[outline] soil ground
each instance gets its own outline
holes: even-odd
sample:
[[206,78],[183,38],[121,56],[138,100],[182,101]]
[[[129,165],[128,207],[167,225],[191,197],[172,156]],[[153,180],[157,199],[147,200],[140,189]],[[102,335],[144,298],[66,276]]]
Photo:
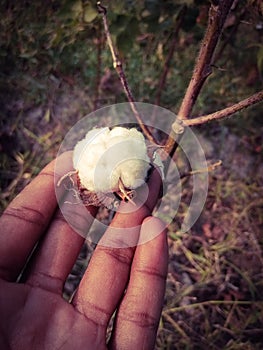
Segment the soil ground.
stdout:
[[[208,162],[211,164],[221,159],[222,165],[209,174],[209,191],[204,209],[199,219],[189,232],[182,233],[178,230],[179,224],[183,217],[190,197],[191,178],[184,180],[183,184],[182,199],[177,215],[169,226],[169,242],[170,260],[165,301],[157,338],[156,349],[232,349],[251,350],[263,348],[263,258],[262,254],[263,240],[263,217],[262,213],[263,201],[262,127],[257,130],[249,130],[243,134],[234,133],[228,123],[212,123],[196,131],[205,152]],[[73,86],[64,82],[59,84],[52,82],[48,102],[38,104],[28,103],[17,95],[3,94],[1,100],[3,118],[0,136],[1,184],[1,211],[10,201],[41,169],[44,165],[56,156],[60,144],[68,130],[80,119],[91,111],[94,105],[88,89]],[[94,247],[87,242],[83,248],[76,264],[65,285],[65,297],[69,297],[76,287],[87,266]]]

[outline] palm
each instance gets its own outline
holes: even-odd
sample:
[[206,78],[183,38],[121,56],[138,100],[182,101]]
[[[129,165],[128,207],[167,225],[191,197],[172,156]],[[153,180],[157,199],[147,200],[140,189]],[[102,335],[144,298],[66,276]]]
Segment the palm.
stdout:
[[[131,227],[136,239],[149,237],[149,232],[153,238],[149,242],[133,247],[125,245],[121,248],[115,248],[99,244],[96,249],[71,303],[63,299],[63,285],[75,262],[84,241],[68,224],[57,208],[57,201],[54,190],[54,162],[51,162],[40,174],[10,205],[0,219],[1,234],[0,241],[0,349],[16,349],[49,350],[58,349],[106,349],[106,331],[112,315],[116,310],[114,329],[108,347],[129,349],[140,348],[153,348],[163,301],[168,258],[166,234],[163,224],[157,219],[149,216],[158,198],[159,188],[156,184],[160,176],[154,173],[149,182],[150,191],[145,204],[130,214],[118,212],[103,237],[107,243],[114,241],[119,228]],[[57,178],[71,170],[70,154],[63,154],[61,163],[62,169],[56,168]],[[14,283],[27,262],[26,272],[23,276],[24,284]],[[79,213],[73,212],[70,205],[69,214],[78,219],[78,225],[82,222]],[[127,236],[126,234],[119,236],[118,243]],[[88,208],[95,215],[96,209]],[[28,257],[37,245],[29,261]]]
[[60,296],[52,292],[22,284],[8,283],[1,281],[1,292],[8,296],[2,306],[1,314],[4,320],[9,319],[9,324],[2,323],[2,327],[6,329],[7,338],[4,340],[6,344],[1,344],[0,349],[6,349],[8,344],[12,345],[11,348],[20,349],[46,349],[44,350],[53,349],[101,349],[106,348],[105,343],[105,335],[95,330],[98,326],[89,321],[85,316],[81,314],[70,304]]

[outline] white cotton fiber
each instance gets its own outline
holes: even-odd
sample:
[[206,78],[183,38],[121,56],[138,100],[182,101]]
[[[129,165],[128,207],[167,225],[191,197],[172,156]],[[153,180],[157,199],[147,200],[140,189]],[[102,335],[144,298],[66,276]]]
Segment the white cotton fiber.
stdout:
[[74,149],[73,156],[73,162],[74,168],[78,171],[78,175],[82,186],[91,191],[102,192],[113,192],[119,190],[119,180],[121,180],[124,186],[130,189],[134,189],[142,185],[145,181],[146,176],[150,166],[150,160],[147,154],[147,149],[144,137],[136,128],[129,129],[121,127],[116,127],[111,130],[108,128],[97,128],[89,131],[84,139],[78,142]]

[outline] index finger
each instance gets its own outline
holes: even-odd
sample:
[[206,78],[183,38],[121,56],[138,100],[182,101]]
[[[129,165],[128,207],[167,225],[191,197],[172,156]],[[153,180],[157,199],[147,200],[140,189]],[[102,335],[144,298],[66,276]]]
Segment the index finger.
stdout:
[[166,234],[166,230],[163,223],[158,218],[150,217],[143,221],[140,236],[147,235],[149,231],[155,231],[159,233],[154,239],[136,247],[131,269],[127,290],[118,309],[115,320],[114,329],[110,342],[110,348],[117,349],[153,349],[155,344],[156,334],[158,327],[163,304],[168,266],[168,247]]
[[[56,160],[54,160],[45,167],[39,174],[10,204],[4,212],[0,219],[1,234],[0,235],[0,277],[10,281],[15,280],[21,271],[25,264],[36,243],[45,231],[50,221],[57,206],[57,200],[55,192],[54,181],[58,181],[61,176],[72,169],[72,155],[70,151],[61,155],[60,168],[56,168],[56,174],[54,173]],[[61,191],[60,196],[64,195]]]
[[140,237],[140,232],[141,226],[145,218],[149,216],[158,198],[161,179],[158,172],[154,171],[149,181],[149,193],[144,205],[138,208],[131,203],[121,202],[121,210],[117,212],[110,225],[101,239],[94,252],[88,267],[82,279],[78,289],[73,299],[73,305],[90,320],[92,324],[102,331],[105,331],[109,320],[124,292],[128,280],[134,252],[139,239],[140,243],[162,233],[163,227],[153,225],[144,233],[144,237]]

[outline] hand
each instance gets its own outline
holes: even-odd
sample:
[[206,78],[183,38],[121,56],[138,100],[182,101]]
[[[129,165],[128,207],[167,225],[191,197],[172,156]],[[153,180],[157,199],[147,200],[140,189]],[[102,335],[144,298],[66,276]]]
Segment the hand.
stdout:
[[[154,174],[150,180],[150,193],[146,203],[133,213],[117,212],[111,225],[102,238],[113,237],[115,228],[126,226],[137,231],[139,240],[150,232],[155,237],[146,243],[132,247],[116,248],[99,244],[95,250],[89,265],[73,298],[70,303],[63,299],[62,295],[64,283],[74,264],[83,243],[84,239],[70,227],[58,208],[54,187],[54,160],[13,200],[0,219],[1,232],[0,237],[0,349],[64,349],[138,349],[153,349],[163,302],[168,258],[165,228],[159,220],[149,215],[158,198],[158,180]],[[72,168],[69,154],[63,154],[64,160],[56,171],[55,180]],[[106,331],[110,318],[116,310],[114,328],[108,344],[106,344]],[[27,267],[23,274],[23,283],[15,283],[26,263]],[[97,208],[90,206],[89,210],[95,217]]]

